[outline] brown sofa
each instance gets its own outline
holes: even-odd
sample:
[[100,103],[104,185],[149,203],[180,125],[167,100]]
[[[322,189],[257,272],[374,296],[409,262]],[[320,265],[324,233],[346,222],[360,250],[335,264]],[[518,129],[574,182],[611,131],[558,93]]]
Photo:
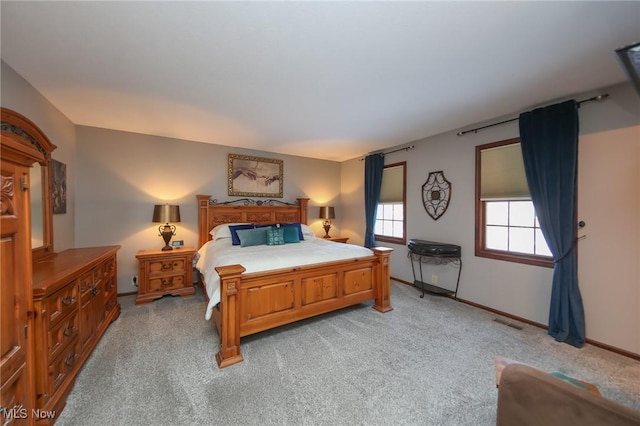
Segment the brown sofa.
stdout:
[[511,364],[506,366],[502,372],[498,389],[497,426],[532,426],[577,425],[586,426],[590,425],[607,426],[640,426],[640,412],[568,383],[545,372],[523,364]]

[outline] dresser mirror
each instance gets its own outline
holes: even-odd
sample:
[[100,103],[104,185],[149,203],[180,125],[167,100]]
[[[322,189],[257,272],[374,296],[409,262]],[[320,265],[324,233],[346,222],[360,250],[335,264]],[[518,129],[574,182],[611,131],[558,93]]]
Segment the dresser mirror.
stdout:
[[0,108],[1,116],[0,131],[5,135],[26,145],[34,147],[44,155],[44,161],[40,163],[35,163],[30,172],[31,219],[32,247],[32,257],[34,262],[53,253],[53,237],[51,191],[51,153],[56,147],[36,125],[28,119],[17,112],[4,108]]

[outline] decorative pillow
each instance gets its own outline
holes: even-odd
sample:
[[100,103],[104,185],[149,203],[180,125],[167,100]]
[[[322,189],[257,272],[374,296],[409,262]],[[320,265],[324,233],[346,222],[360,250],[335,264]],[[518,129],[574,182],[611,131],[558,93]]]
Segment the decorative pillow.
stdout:
[[300,241],[298,230],[295,226],[284,226],[281,228],[283,231],[285,244],[292,243],[299,243]]
[[262,228],[245,229],[241,229],[237,230],[237,234],[239,238],[241,247],[245,247],[259,245],[265,245],[267,242],[267,230],[270,228],[260,227]]
[[300,225],[301,229],[302,235],[305,236],[315,237],[315,233],[313,231],[310,226],[301,223]]
[[212,240],[214,241],[218,239],[227,238],[231,238],[231,232],[228,226],[242,225],[246,225],[250,223],[226,223],[218,225],[211,230],[209,234],[212,236]]
[[294,228],[297,231],[298,235],[299,241],[303,241],[304,240],[304,236],[302,230],[301,223],[297,222],[293,223],[282,223],[281,226],[282,226],[286,229],[288,227]]
[[285,244],[284,233],[285,233],[285,229],[281,227],[272,226],[272,227],[267,228],[267,245],[281,245]]
[[238,230],[244,230],[253,229],[255,225],[251,224],[240,224],[236,225],[233,225],[229,226],[230,231],[232,240],[232,245],[241,245],[241,242],[237,233]]

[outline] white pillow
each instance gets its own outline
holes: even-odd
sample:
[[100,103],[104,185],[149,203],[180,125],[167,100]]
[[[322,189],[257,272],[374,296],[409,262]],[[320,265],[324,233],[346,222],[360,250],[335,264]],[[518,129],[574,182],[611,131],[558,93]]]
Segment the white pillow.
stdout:
[[308,225],[301,223],[301,230],[303,235],[306,236],[315,236],[314,232],[313,231]]
[[238,225],[249,224],[251,223],[226,223],[224,224],[220,224],[213,228],[210,232],[213,241],[220,239],[228,238],[232,238],[231,233],[229,226]]

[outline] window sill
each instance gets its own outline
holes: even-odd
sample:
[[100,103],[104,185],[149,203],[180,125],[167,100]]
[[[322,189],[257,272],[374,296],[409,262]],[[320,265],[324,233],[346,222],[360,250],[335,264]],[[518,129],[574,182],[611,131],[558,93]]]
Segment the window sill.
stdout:
[[475,255],[477,257],[481,257],[511,262],[543,267],[550,268],[554,267],[553,259],[549,257],[536,256],[523,254],[518,254],[492,250],[483,250],[476,248]]

